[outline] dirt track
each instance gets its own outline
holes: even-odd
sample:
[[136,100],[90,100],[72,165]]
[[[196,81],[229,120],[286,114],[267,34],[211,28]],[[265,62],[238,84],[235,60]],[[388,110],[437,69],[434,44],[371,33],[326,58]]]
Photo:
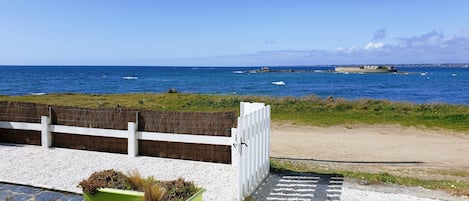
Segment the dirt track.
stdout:
[[[308,159],[308,161],[327,168],[346,169],[375,172],[389,171],[400,175],[422,177],[426,179],[440,179],[452,177],[456,179],[468,180],[469,170],[469,133],[458,133],[441,130],[427,130],[411,127],[404,127],[393,125],[364,125],[324,127],[302,126],[289,124],[273,123],[271,134],[271,156],[279,158]],[[454,172],[458,172],[458,176],[454,176]]]

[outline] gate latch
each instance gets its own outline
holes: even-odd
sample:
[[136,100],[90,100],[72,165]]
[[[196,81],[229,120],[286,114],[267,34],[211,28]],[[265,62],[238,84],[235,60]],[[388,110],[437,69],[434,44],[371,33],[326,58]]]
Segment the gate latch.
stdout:
[[242,141],[241,146],[244,145],[247,147],[249,146],[245,143],[243,142]]

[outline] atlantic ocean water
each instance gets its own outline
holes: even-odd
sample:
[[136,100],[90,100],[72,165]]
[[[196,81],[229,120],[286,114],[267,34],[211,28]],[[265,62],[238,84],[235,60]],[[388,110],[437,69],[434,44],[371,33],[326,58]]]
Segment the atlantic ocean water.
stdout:
[[[301,73],[246,73],[261,67],[151,67],[129,66],[0,66],[0,95],[37,95],[55,93],[115,94],[120,93],[158,93],[165,92],[170,88],[174,88],[183,93],[190,93],[234,95],[289,96],[300,97],[310,95],[316,95],[323,98],[329,96],[346,98],[352,100],[364,98],[383,99],[394,101],[404,101],[416,103],[432,103],[469,104],[469,70],[467,66],[445,67],[404,67],[396,66],[400,72],[407,72],[396,74],[351,74],[329,73],[334,68],[317,66],[309,67],[270,67],[275,70],[287,69],[304,70],[308,71]],[[276,85],[271,82],[284,82],[286,85]]]

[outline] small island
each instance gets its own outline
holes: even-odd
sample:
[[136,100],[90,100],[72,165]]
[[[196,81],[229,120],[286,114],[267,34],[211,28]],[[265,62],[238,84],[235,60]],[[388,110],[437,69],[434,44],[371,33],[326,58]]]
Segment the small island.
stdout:
[[396,73],[398,72],[396,68],[392,66],[372,65],[365,65],[361,66],[349,66],[335,67],[335,72],[342,73]]
[[305,70],[286,69],[272,69],[268,67],[261,67],[263,68],[253,70],[243,71],[246,73],[296,73],[300,72],[304,73],[305,72],[309,72]]
[[254,70],[236,71],[233,73],[251,73],[249,74],[256,73],[342,73],[346,74],[351,73],[357,73],[361,74],[366,73],[404,73],[402,72],[398,72],[398,71],[394,66],[384,65],[364,65],[360,66],[338,66],[333,69],[327,70],[318,70],[300,69],[302,70],[294,69],[272,69],[268,67],[264,67],[257,69]]

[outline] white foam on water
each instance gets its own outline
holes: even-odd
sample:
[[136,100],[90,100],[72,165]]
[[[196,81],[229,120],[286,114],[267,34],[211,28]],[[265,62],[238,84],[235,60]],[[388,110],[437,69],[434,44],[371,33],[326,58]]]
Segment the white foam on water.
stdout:
[[131,76],[125,76],[127,77],[122,77],[122,79],[127,80],[137,80],[138,78],[139,77]]
[[271,83],[274,85],[281,86],[283,86],[287,84],[283,81],[276,81]]

